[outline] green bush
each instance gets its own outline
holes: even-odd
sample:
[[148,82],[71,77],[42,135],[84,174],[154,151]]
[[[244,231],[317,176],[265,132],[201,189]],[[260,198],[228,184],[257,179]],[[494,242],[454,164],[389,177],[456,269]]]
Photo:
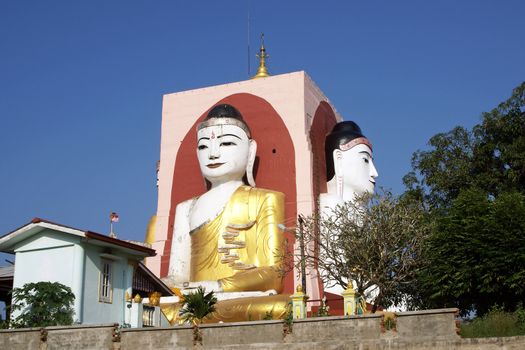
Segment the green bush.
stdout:
[[1,314],[0,316],[0,329],[8,329],[9,327],[9,322],[8,322],[2,318]]
[[514,313],[506,312],[500,307],[493,307],[487,314],[482,317],[478,317],[471,321],[465,322],[461,325],[461,336],[465,338],[496,337],[505,337],[521,335],[525,335],[525,310],[520,305]]
[[181,319],[189,323],[196,325],[202,323],[204,319],[209,317],[216,309],[217,299],[213,291],[206,293],[205,288],[199,286],[196,291],[185,294],[182,300],[182,306],[179,312]]
[[71,325],[73,322],[74,311],[73,306],[75,296],[69,287],[57,282],[38,282],[25,284],[20,288],[14,288],[12,291],[12,304],[10,308],[13,313],[19,312],[18,316],[11,318],[9,328],[41,327],[63,325]]
[[522,306],[521,303],[514,314],[515,314],[518,320],[518,323],[521,334],[525,334],[525,310]]

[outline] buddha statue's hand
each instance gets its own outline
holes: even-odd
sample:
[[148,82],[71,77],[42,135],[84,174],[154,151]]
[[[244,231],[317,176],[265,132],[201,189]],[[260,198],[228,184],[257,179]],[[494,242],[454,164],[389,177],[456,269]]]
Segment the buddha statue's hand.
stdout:
[[168,286],[168,287],[173,288],[183,289],[184,288],[183,284],[185,283],[175,277],[171,275],[167,276],[160,279]]
[[201,286],[207,291],[205,292],[212,292],[210,291],[217,292],[222,292],[223,290],[219,281],[215,281],[211,280],[212,281],[206,281],[188,282],[184,283],[184,288],[187,289],[195,289]]

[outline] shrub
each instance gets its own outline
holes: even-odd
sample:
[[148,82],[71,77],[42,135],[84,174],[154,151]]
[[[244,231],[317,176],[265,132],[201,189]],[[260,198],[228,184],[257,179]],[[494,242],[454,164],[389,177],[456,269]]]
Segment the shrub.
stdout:
[[12,299],[11,312],[21,311],[18,316],[11,318],[10,327],[14,328],[41,327],[63,325],[72,325],[74,312],[73,305],[75,296],[69,287],[57,282],[38,282],[36,283],[28,283],[20,288],[14,288],[12,291]]
[[501,307],[494,307],[485,315],[468,322],[463,323],[461,327],[461,333],[462,337],[467,338],[492,337],[505,337],[521,335],[525,335],[525,311],[520,305],[515,312],[505,312]]
[[205,289],[201,286],[199,286],[196,291],[185,294],[182,300],[182,306],[179,312],[179,314],[184,321],[191,323],[195,325],[202,323],[205,318],[209,317],[215,310],[215,305],[217,301],[213,291],[206,293]]
[[196,291],[184,295],[181,299],[182,306],[178,313],[181,319],[193,325],[193,341],[194,345],[202,344],[203,335],[198,324],[201,324],[205,318],[208,318],[216,310],[215,306],[218,300],[215,296],[213,291],[206,293],[204,287],[199,286]]

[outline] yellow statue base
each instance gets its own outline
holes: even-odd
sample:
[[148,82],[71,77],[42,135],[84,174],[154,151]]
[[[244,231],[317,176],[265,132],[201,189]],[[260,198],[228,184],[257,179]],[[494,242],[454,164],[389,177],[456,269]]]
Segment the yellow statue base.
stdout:
[[[259,320],[268,319],[268,315],[271,315],[272,319],[280,319],[284,318],[287,312],[290,299],[290,295],[280,294],[276,295],[259,297],[251,297],[232,299],[220,301],[216,304],[216,311],[211,314],[209,318],[204,318],[203,323],[232,322],[252,321]],[[180,303],[160,304],[161,309],[167,318],[171,325],[177,325],[179,322],[178,314],[181,306]]]

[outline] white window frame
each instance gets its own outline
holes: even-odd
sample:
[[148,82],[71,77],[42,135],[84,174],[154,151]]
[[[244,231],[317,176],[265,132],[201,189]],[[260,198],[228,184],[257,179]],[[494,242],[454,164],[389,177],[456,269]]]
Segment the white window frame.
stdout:
[[99,272],[100,276],[99,281],[99,302],[108,303],[112,303],[113,291],[113,282],[112,284],[113,276],[113,261],[105,259],[101,259],[101,268]]

